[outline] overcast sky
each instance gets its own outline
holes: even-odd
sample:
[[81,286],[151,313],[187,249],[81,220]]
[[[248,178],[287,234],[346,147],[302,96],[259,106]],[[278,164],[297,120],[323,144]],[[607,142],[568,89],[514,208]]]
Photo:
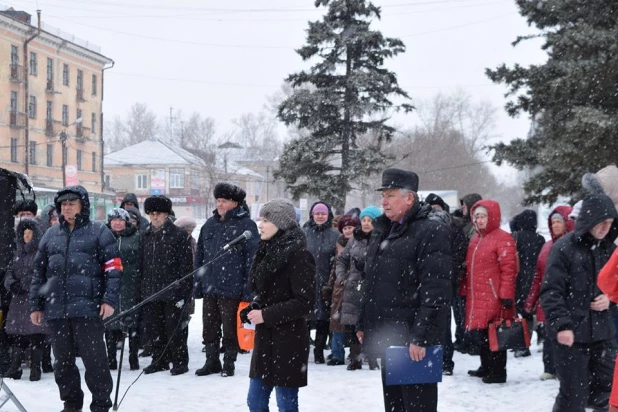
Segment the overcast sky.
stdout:
[[[195,111],[214,118],[221,133],[231,129],[230,121],[244,113],[260,111],[268,96],[276,93],[287,75],[306,67],[294,49],[304,45],[307,21],[319,19],[325,9],[316,9],[312,0],[98,0],[0,0],[0,2],[34,14],[38,6],[42,11],[43,21],[101,46],[103,54],[115,61],[115,68],[106,71],[104,111],[107,119],[125,114],[134,102],[144,102],[160,116],[169,116],[170,106],[183,111],[185,115]],[[500,108],[495,138],[507,140],[525,135],[529,126],[528,118],[512,120],[503,111],[505,87],[489,82],[483,69],[517,62],[524,65],[543,62],[546,57],[538,41],[526,41],[515,48],[510,45],[518,36],[535,32],[518,13],[514,0],[377,0],[373,3],[382,7],[382,21],[375,24],[386,36],[401,38],[408,50],[388,63],[389,68],[397,73],[400,84],[415,100],[428,99],[440,92],[449,93],[461,87],[477,100],[487,100]],[[412,125],[415,120],[413,114],[396,120],[401,125]]]

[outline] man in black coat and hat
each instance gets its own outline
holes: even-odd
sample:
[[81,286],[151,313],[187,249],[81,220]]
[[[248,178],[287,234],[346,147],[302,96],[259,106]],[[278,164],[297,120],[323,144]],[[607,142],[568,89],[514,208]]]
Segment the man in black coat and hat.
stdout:
[[[144,204],[145,212],[150,216],[150,226],[143,234],[141,271],[136,279],[137,301],[144,300],[192,272],[193,268],[191,243],[185,232],[173,224],[169,217],[172,210],[172,201],[161,194],[147,198]],[[152,363],[144,369],[144,373],[149,374],[170,369],[170,361],[172,364],[171,375],[179,375],[187,372],[189,359],[187,346],[188,328],[188,316],[186,307],[192,295],[192,280],[187,278],[175,287],[146,304],[142,310],[144,328],[148,339],[152,346]]]
[[547,263],[541,291],[541,305],[545,313],[549,339],[553,339],[555,368],[561,385],[553,408],[553,412],[582,412],[587,407],[600,411],[607,410],[611,388],[616,354],[615,329],[609,310],[609,298],[597,287],[597,276],[602,267],[606,264],[616,247],[614,242],[618,236],[618,213],[609,196],[597,194],[585,196],[574,231],[562,236],[552,247]]
[[426,347],[443,343],[446,325],[445,318],[451,299],[451,276],[452,268],[449,229],[439,222],[428,219],[432,207],[420,202],[417,195],[419,180],[415,173],[398,169],[386,169],[382,176],[382,205],[385,213],[376,219],[368,247],[363,290],[363,302],[357,327],[357,336],[365,346],[368,355],[382,358],[382,376],[385,411],[428,412],[437,412],[438,389],[436,383],[386,386],[385,351],[389,346],[408,346],[411,360],[420,361],[426,356]]

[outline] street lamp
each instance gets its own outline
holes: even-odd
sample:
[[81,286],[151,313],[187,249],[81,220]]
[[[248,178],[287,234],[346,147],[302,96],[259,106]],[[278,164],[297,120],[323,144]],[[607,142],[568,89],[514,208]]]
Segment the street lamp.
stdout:
[[69,126],[80,125],[82,122],[82,118],[80,117],[66,127],[60,132],[59,136],[62,148],[62,171],[63,187],[66,187],[66,176],[67,154],[66,142],[67,144],[68,136],[66,130]]

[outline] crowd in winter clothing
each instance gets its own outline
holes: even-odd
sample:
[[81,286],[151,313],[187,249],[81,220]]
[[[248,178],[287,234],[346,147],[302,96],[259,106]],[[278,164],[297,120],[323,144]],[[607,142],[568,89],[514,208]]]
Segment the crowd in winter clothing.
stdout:
[[[618,256],[614,243],[617,237],[618,168],[611,166],[582,179],[587,195],[576,206],[555,205],[547,216],[548,241],[537,232],[537,213],[529,208],[511,219],[506,232],[499,202],[474,193],[463,196],[456,211],[435,193],[419,199],[419,177],[412,172],[388,168],[382,175],[382,207],[354,208],[339,216],[325,200],[314,202],[304,225],[292,203],[281,199],[262,205],[258,225],[251,219],[243,188],[227,183],[217,183],[213,193],[218,205],[201,229],[196,242],[191,234],[198,224],[190,217],[175,218],[171,199],[158,194],[145,200],[143,218],[137,196],[129,194],[108,214],[107,225],[90,220],[89,193],[81,186],[65,187],[40,214],[34,201],[20,201],[15,208],[15,256],[0,285],[5,326],[0,331],[0,372],[3,377],[21,379],[23,361],[28,358],[31,381],[40,380],[45,372],[54,372],[65,412],[83,410],[83,396],[74,357],[81,356],[86,368],[86,383],[92,394],[91,411],[107,411],[111,406],[111,370],[118,369],[117,350],[128,337],[130,370],[140,370],[138,351],[153,358],[143,373],[188,373],[187,335],[195,299],[202,299],[202,325],[205,362],[194,374],[233,377],[240,348],[237,333],[239,321],[255,326],[247,404],[250,411],[266,411],[270,395],[275,390],[280,410],[298,410],[298,389],[308,384],[308,362],[355,371],[365,366],[382,374],[385,411],[437,411],[438,391],[437,383],[386,385],[385,350],[390,346],[407,346],[414,362],[424,359],[428,346],[443,345],[442,375],[454,374],[454,350],[480,357],[480,367],[467,373],[487,384],[507,383],[507,349],[492,347],[490,324],[502,319],[524,318],[528,334],[536,332],[543,351],[543,380],[558,379],[561,385],[553,411],[607,410],[610,404],[618,408],[618,394],[610,398],[616,353],[616,310],[609,300],[618,302]],[[128,316],[116,317],[146,299],[150,300]],[[526,346],[514,350],[516,357],[531,356]],[[244,233],[245,239],[233,248],[225,246]],[[454,337],[450,327],[452,316],[456,325]],[[239,312],[240,302],[250,303]],[[50,347],[56,360],[52,368]]]

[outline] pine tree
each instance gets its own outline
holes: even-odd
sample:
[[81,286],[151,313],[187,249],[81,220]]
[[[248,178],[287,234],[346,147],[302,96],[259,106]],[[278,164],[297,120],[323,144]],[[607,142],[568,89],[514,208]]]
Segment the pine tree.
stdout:
[[[505,83],[510,87],[507,95],[513,98],[505,107],[512,118],[526,112],[533,120],[533,127],[527,139],[518,138],[507,144],[501,143],[491,147],[495,150],[494,161],[498,164],[506,162],[522,170],[529,169],[533,173],[524,185],[527,203],[554,202],[559,195],[573,195],[581,190],[581,178],[585,172],[593,172],[618,160],[618,140],[616,134],[618,123],[618,44],[616,37],[618,26],[618,3],[614,0],[516,0],[521,15],[527,17],[528,23],[538,28],[544,41],[543,49],[548,52],[548,60],[543,64],[524,67],[517,64],[510,69],[503,65],[485,72],[495,83]],[[518,37],[513,45],[530,38],[535,36]]]
[[[391,99],[409,100],[407,93],[398,86],[396,75],[383,67],[385,60],[405,51],[405,45],[398,39],[385,37],[378,31],[370,29],[371,20],[380,18],[380,8],[364,0],[315,0],[316,7],[327,5],[328,9],[322,20],[309,23],[306,45],[296,51],[303,60],[315,62],[309,70],[290,75],[286,80],[293,86],[293,94],[279,105],[278,116],[286,125],[309,131],[285,145],[275,177],[284,179],[295,199],[306,193],[331,203],[337,209],[344,208],[347,194],[352,190],[354,181],[380,171],[387,157],[382,153],[381,144],[391,138],[396,129],[386,124],[391,112],[399,110],[410,111],[413,107],[407,103],[395,104]],[[360,147],[357,143],[357,138],[364,135],[375,136],[370,146]]]

